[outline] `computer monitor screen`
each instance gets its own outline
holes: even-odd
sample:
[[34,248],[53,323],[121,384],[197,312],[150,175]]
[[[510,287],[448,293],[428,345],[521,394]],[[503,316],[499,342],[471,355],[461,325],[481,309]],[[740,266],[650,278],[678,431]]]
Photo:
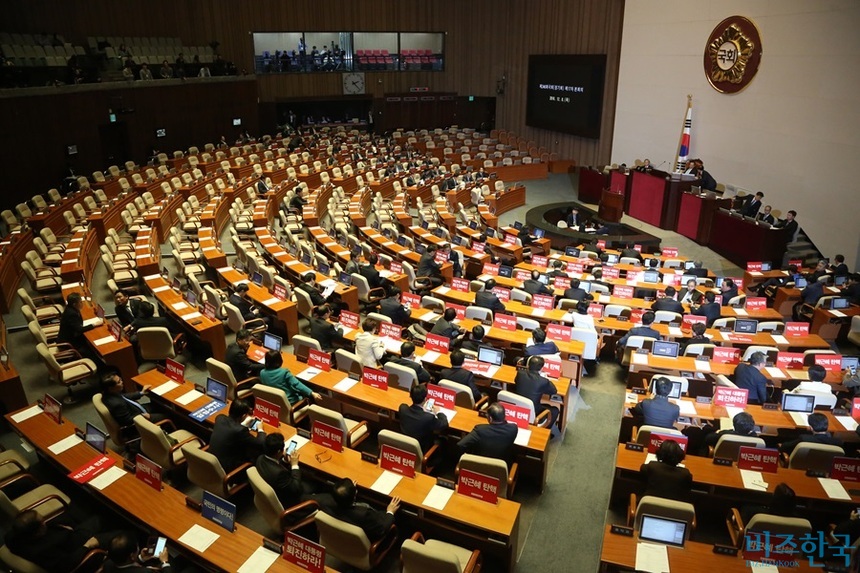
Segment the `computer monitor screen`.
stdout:
[[330,267],[328,264],[320,263],[318,267],[318,272],[324,275],[328,276],[330,271]]
[[106,449],[107,439],[107,433],[94,426],[89,422],[86,423],[85,438],[85,442],[94,448],[100,453],[104,454]]
[[382,230],[382,234],[387,238],[391,239],[392,232],[391,229],[390,229],[387,228]]
[[194,292],[190,290],[186,292],[186,296],[185,296],[187,303],[191,306],[196,306],[197,304],[197,298]]
[[444,236],[444,232],[442,228],[438,227],[434,229],[433,233],[436,237],[443,238]]
[[668,396],[669,398],[676,399],[680,399],[682,392],[682,383],[677,381],[672,381],[672,388]]
[[352,278],[350,274],[343,272],[340,275],[340,282],[344,284],[346,286],[350,286],[352,281]]
[[538,278],[539,282],[540,282],[544,285],[548,285],[549,283],[549,278],[545,275],[541,274]]
[[306,253],[302,255],[301,262],[306,265],[310,265],[311,259],[310,255]]
[[256,271],[252,274],[251,281],[251,282],[259,286],[263,284],[262,283],[263,277],[261,273],[257,271]]
[[503,360],[504,354],[502,350],[486,346],[479,346],[478,353],[478,361],[495,365],[496,366],[501,366]]
[[683,547],[685,540],[687,523],[684,521],[644,514],[642,518],[639,536],[640,539],[662,543],[679,547]]
[[181,289],[181,285],[179,279],[175,276],[172,281],[171,286],[173,289],[178,291]]
[[489,227],[486,229],[486,233],[488,237],[495,237],[495,229]]
[[574,257],[578,257],[580,253],[580,249],[576,247],[567,246],[565,250],[565,254],[568,256]]
[[523,227],[523,223],[519,221],[515,221],[513,224],[514,229],[519,230],[521,230]]
[[227,385],[220,382],[212,378],[207,378],[206,389],[206,396],[224,403],[227,401],[228,389]]
[[834,285],[837,286],[842,286],[846,281],[848,277],[844,275],[842,276],[838,276],[834,277]]
[[694,281],[698,278],[694,275],[690,275],[684,274],[686,275],[682,275],[680,283],[682,287],[686,287],[686,285],[689,280],[694,280]]
[[426,230],[427,229],[429,228],[429,222],[427,221],[422,221],[421,227]]
[[266,349],[280,352],[282,345],[282,337],[266,332],[263,335],[263,345]]
[[418,254],[424,254],[426,250],[426,247],[422,244],[418,244],[415,249]]
[[478,226],[478,225],[477,221],[470,221],[469,226],[472,230],[476,230]]
[[769,271],[772,269],[772,264],[770,261],[766,261],[761,263],[761,270],[762,272]]
[[398,245],[402,246],[406,246],[406,237],[404,236],[399,236],[396,241]]
[[606,263],[609,264],[614,264],[618,263],[619,259],[619,256],[614,254],[607,254],[606,257]]
[[849,299],[845,298],[836,298],[832,300],[831,309],[845,309],[849,307],[850,303]]
[[655,340],[652,344],[652,354],[656,356],[660,356],[674,358],[678,357],[679,347],[679,343],[675,342]]
[[751,334],[755,334],[757,330],[758,321],[754,319],[736,319],[734,326],[734,332],[737,333]]
[[590,293],[592,285],[590,282],[588,282],[584,281],[580,283],[580,288],[586,292],[586,293]]
[[499,268],[499,276],[502,277],[507,278],[511,278],[513,274],[513,268],[510,266],[505,265],[501,265]]
[[811,395],[795,394],[785,392],[782,396],[782,410],[788,412],[812,413],[814,408],[815,397]]
[[860,365],[860,357],[854,356],[843,356],[841,362],[841,366],[842,370],[847,370],[855,373]]
[[693,269],[695,266],[695,262],[693,261],[685,261],[684,264],[684,269],[687,270]]
[[643,282],[648,283],[656,283],[660,282],[660,273],[657,271],[650,270],[643,273]]
[[806,287],[808,283],[807,279],[802,277],[798,277],[795,282],[795,287],[799,289],[802,289]]

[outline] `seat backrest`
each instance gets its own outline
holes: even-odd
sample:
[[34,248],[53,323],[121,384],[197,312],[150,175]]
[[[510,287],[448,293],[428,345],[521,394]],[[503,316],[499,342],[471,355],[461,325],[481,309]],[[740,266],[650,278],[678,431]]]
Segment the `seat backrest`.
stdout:
[[279,407],[279,420],[285,424],[292,424],[291,413],[292,407],[284,391],[278,388],[261,384],[255,384],[251,389],[253,396],[267,401]]
[[228,386],[228,400],[235,400],[235,390],[237,383],[231,368],[225,363],[211,357],[206,359],[207,370],[210,377]]
[[272,529],[281,533],[281,521],[280,516],[284,509],[274,490],[260,475],[256,467],[252,467],[247,470],[247,474],[249,482],[254,494],[254,502],[255,506]]
[[727,434],[720,437],[714,450],[714,458],[727,458],[737,462],[739,455],[739,451],[740,447],[750,446],[755,447],[765,447],[764,439],[747,436],[740,436]]
[[187,462],[187,476],[189,481],[201,488],[223,498],[227,496],[225,488],[225,480],[226,474],[221,464],[214,455],[202,449],[195,443],[189,443],[181,448]]
[[102,397],[102,393],[96,393],[92,399],[94,407],[107,430],[113,443],[121,450],[124,446],[125,442],[122,437],[121,428],[119,424],[113,417],[103,402]]
[[335,356],[337,369],[343,372],[347,372],[358,380],[361,376],[363,371],[362,363],[357,354],[343,349],[337,349],[335,352]]
[[234,332],[237,332],[244,327],[244,322],[245,322],[240,310],[234,305],[228,302],[224,302],[221,307],[226,311],[227,321],[227,325],[230,330]]
[[400,433],[385,429],[379,431],[378,436],[378,443],[381,448],[384,444],[413,454],[416,458],[416,472],[423,472],[423,458],[424,454],[418,440]]
[[163,360],[167,358],[175,358],[176,356],[174,349],[172,336],[166,327],[145,327],[137,330],[139,349],[141,357],[145,360]]
[[462,455],[457,465],[458,471],[463,469],[483,474],[498,479],[499,483],[498,498],[507,498],[508,465],[504,460],[467,453]]
[[475,401],[471,389],[467,386],[451,380],[445,379],[441,379],[438,383],[440,387],[456,392],[455,401],[455,406],[471,409],[475,409]]
[[352,566],[365,571],[371,569],[370,554],[370,542],[363,530],[359,527],[340,520],[320,511],[316,513],[315,520],[318,530],[321,544],[325,547],[327,552]]
[[463,564],[453,552],[445,551],[443,546],[432,544],[428,545],[420,543],[411,539],[406,539],[401,546],[402,573],[462,573]]
[[498,393],[498,399],[500,402],[504,402],[529,409],[529,423],[534,425],[535,419],[534,403],[528,398],[519,395],[512,392],[503,390]]
[[653,496],[644,496],[640,500],[637,506],[635,515],[634,528],[637,531],[641,531],[642,515],[650,515],[679,520],[687,522],[687,526],[685,536],[688,540],[695,521],[695,509],[693,505],[689,503]]
[[682,434],[679,430],[672,428],[663,428],[658,426],[648,425],[641,425],[638,430],[636,442],[644,445],[648,445],[650,441],[650,437],[651,433],[654,433],[666,435],[673,435],[682,436]]
[[316,421],[324,423],[335,428],[340,428],[343,433],[343,444],[348,446],[347,427],[344,418],[339,412],[313,404],[308,409],[308,416],[312,424]]
[[19,556],[11,552],[5,544],[0,547],[0,561],[9,567],[13,571],[16,573],[47,573],[47,571],[34,563]]
[[174,466],[170,450],[170,445],[166,435],[161,428],[140,415],[134,418],[135,425],[141,438],[140,447],[143,454],[150,459],[164,468],[169,469]]
[[465,312],[465,316],[467,319],[471,319],[483,321],[493,321],[493,312],[489,309],[483,307],[473,306],[467,306]]
[[291,339],[294,349],[294,353],[302,362],[306,362],[309,354],[308,350],[311,348],[322,352],[322,348],[317,340],[307,336],[301,335],[294,335]]
[[777,516],[764,513],[760,513],[754,515],[746,525],[744,533],[755,532],[770,532],[771,535],[778,535],[791,534],[797,539],[811,532],[812,528],[811,523],[806,519]]
[[801,442],[793,450],[788,462],[789,468],[793,469],[823,471],[829,471],[831,467],[833,457],[838,456],[844,456],[844,452],[843,448],[834,445],[813,443],[809,442]]
[[400,365],[389,362],[384,365],[383,369],[387,372],[392,375],[397,386],[406,390],[409,390],[414,385],[418,383],[417,375],[414,370],[406,366]]

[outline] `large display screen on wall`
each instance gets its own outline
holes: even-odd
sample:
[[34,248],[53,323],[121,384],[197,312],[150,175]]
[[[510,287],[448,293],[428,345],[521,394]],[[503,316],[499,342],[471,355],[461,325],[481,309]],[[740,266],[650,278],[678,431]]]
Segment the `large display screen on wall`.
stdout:
[[596,139],[600,133],[606,63],[606,55],[530,55],[527,94],[526,125]]

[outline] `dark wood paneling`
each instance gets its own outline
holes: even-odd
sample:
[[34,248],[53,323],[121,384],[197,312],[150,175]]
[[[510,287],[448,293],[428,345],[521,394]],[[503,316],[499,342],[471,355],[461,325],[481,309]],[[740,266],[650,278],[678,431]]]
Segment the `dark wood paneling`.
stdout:
[[[70,0],[62,3],[51,0],[7,0],[3,13],[7,31],[59,32],[76,43],[83,43],[88,35],[121,36],[178,36],[187,45],[205,45],[214,40],[220,41],[220,52],[242,69],[252,70],[252,31],[384,31],[437,31],[446,33],[446,68],[444,72],[367,73],[367,92],[379,99],[386,93],[403,92],[414,86],[426,86],[433,92],[450,92],[481,97],[496,97],[497,81],[506,76],[505,93],[497,98],[496,126],[514,132],[562,156],[586,164],[601,164],[609,160],[614,119],[624,0],[434,0],[427,2],[409,2],[401,0],[321,0],[294,4],[279,0],[256,0],[252,2],[229,2],[222,0]],[[528,56],[537,53],[554,54],[577,53],[607,53],[608,61],[601,139],[591,140],[524,126]],[[271,102],[288,97],[332,96],[342,93],[339,73],[265,76],[257,82],[259,101]]]

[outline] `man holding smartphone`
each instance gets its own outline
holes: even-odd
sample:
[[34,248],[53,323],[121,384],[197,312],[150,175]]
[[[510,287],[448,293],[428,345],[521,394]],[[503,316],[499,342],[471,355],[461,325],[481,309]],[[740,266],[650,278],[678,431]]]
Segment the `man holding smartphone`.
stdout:
[[292,441],[285,447],[285,439],[282,433],[273,433],[266,436],[264,443],[264,453],[257,458],[255,466],[263,480],[272,487],[285,509],[302,502],[305,497],[313,492],[312,486],[302,481],[302,474],[299,465],[299,454],[296,450],[296,442]]
[[137,541],[130,533],[124,532],[117,535],[111,540],[108,550],[108,559],[105,563],[104,568],[105,573],[123,572],[128,573],[150,573],[154,570],[164,570],[170,568],[169,558],[166,546],[166,539],[160,536],[154,547],[150,547],[139,550]]

